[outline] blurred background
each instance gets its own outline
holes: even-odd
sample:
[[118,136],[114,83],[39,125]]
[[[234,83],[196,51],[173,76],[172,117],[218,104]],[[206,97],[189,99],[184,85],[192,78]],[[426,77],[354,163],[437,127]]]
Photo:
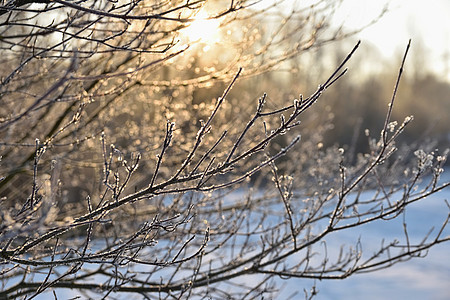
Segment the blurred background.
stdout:
[[315,110],[327,114],[332,114],[334,127],[326,134],[326,143],[333,144],[350,145],[356,142],[356,152],[366,150],[365,146],[364,129],[379,132],[390,99],[400,63],[409,39],[413,40],[394,110],[394,118],[401,123],[405,116],[413,115],[414,119],[400,140],[406,143],[420,142],[426,140],[430,143],[436,142],[436,147],[445,148],[450,145],[450,20],[447,16],[450,12],[450,2],[438,0],[428,2],[420,1],[363,1],[345,0],[337,7],[330,22],[331,27],[340,27],[345,32],[355,34],[336,43],[331,43],[300,56],[297,62],[292,63],[291,68],[283,69],[265,76],[264,84],[268,85],[276,81],[275,87],[266,89],[270,96],[272,90],[290,91],[289,97],[297,97],[297,93],[309,94],[332,70],[359,39],[363,45],[349,63],[349,73],[325,94]]
[[[176,123],[174,147],[181,155],[173,155],[165,171],[168,175],[172,166],[176,166],[216,102],[240,67],[243,71],[223,106],[215,134],[228,130],[228,143],[233,143],[239,125],[245,125],[254,113],[259,98],[267,93],[265,110],[276,109],[292,104],[294,99],[311,95],[332,73],[360,39],[361,46],[347,64],[349,71],[325,92],[316,104],[300,117],[302,124],[296,133],[303,136],[302,143],[310,143],[315,151],[333,146],[344,147],[350,164],[356,161],[359,153],[369,153],[370,140],[379,138],[403,54],[410,38],[412,43],[393,111],[393,117],[400,125],[407,116],[415,117],[397,141],[411,149],[423,147],[438,154],[450,146],[450,82],[448,1],[379,1],[331,0],[239,1],[203,1],[172,16],[189,18],[190,22],[136,21],[130,25],[120,20],[103,24],[108,30],[93,29],[94,37],[87,31],[60,42],[68,30],[64,14],[47,10],[44,18],[32,10],[46,5],[34,3],[18,16],[18,22],[2,33],[0,62],[4,67],[0,76],[7,79],[22,63],[21,76],[5,83],[0,114],[6,121],[11,114],[33,106],[38,96],[49,90],[52,83],[66,72],[74,49],[78,49],[78,65],[74,80],[61,81],[65,88],[28,113],[27,118],[20,118],[2,134],[0,148],[5,178],[0,184],[0,194],[7,194],[6,188],[27,196],[18,186],[32,179],[31,167],[35,156],[35,138],[56,145],[51,150],[73,170],[89,167],[89,171],[76,171],[81,182],[95,176],[102,177],[103,155],[98,139],[112,145],[129,160],[135,152],[141,153],[149,168],[153,167],[162,142],[167,119]],[[84,183],[75,183],[69,173],[66,181],[77,190],[99,190],[98,185],[86,188]],[[286,146],[293,136],[286,135],[275,140],[274,148]],[[41,58],[24,63],[22,58],[42,48]],[[278,127],[279,119],[265,120],[268,130]],[[135,185],[138,189],[147,184],[145,172]],[[49,159],[43,165],[47,173],[54,169]],[[231,2],[245,9],[227,10]],[[166,8],[146,7],[143,1],[141,10]],[[76,31],[83,23],[78,24],[69,29]],[[80,119],[72,122],[78,110]],[[50,23],[55,29],[47,31]],[[26,38],[34,38],[33,44]],[[74,13],[69,7],[66,12]]]
[[[314,46],[305,49],[296,56],[273,67],[272,71],[251,77],[245,81],[241,80],[231,93],[239,96],[239,106],[250,102],[249,114],[253,111],[256,98],[267,92],[268,104],[296,98],[301,94],[307,98],[332,72],[359,39],[363,44],[348,64],[349,73],[326,92],[313,110],[316,114],[313,121],[305,122],[303,126],[315,126],[327,119],[332,123],[324,137],[325,146],[336,144],[347,147],[356,153],[367,151],[366,128],[374,136],[380,132],[402,57],[409,39],[412,43],[394,109],[394,119],[401,123],[406,116],[414,115],[414,119],[399,141],[410,145],[424,142],[431,147],[444,149],[450,145],[450,32],[450,2],[442,0],[428,1],[366,1],[347,0],[335,1],[332,9],[325,10],[314,16],[319,21],[321,17],[326,22],[314,42]],[[271,9],[276,12],[259,24],[258,35],[265,36],[278,35],[273,44],[285,39],[292,45],[300,41],[308,29],[302,26],[301,33],[293,30],[295,23],[292,11],[298,12],[308,7],[308,1],[295,1],[291,0]],[[218,57],[233,47],[227,42],[230,37],[229,30],[225,40],[222,35],[214,40],[208,36],[199,42],[203,47],[197,48],[203,58],[194,61],[201,66],[210,64],[214,57]],[[202,100],[212,90],[196,91],[197,102]],[[279,21],[287,19],[291,28],[278,28]],[[272,1],[261,1],[256,7],[268,6]],[[280,57],[288,52],[282,49],[277,49]],[[222,86],[216,84],[217,94]],[[318,1],[309,1],[317,5]],[[280,34],[283,30],[289,34]]]
[[[359,153],[369,153],[370,139],[379,139],[402,57],[409,39],[412,43],[391,118],[401,124],[407,116],[415,117],[397,141],[410,149],[425,148],[438,154],[450,146],[450,113],[449,2],[444,0],[422,1],[363,1],[349,0],[273,1],[269,0],[236,2],[221,0],[203,2],[184,11],[182,16],[194,21],[185,23],[137,21],[130,25],[123,21],[101,24],[110,30],[94,30],[95,37],[88,31],[62,43],[67,23],[62,13],[46,12],[46,18],[32,12],[34,8],[43,8],[43,4],[31,4],[29,12],[23,12],[23,20],[2,33],[0,63],[4,66],[1,77],[6,78],[22,63],[22,58],[38,49],[51,49],[40,58],[24,64],[20,77],[5,84],[0,115],[6,119],[11,113],[32,105],[66,70],[72,54],[69,49],[78,49],[79,54],[75,80],[62,83],[66,88],[2,133],[0,149],[5,179],[0,184],[0,194],[6,195],[12,190],[26,198],[28,192],[18,188],[26,181],[31,182],[36,140],[51,142],[55,147],[51,149],[77,175],[78,184],[68,173],[64,189],[68,195],[81,191],[83,195],[100,190],[99,186],[90,186],[92,176],[101,177],[104,157],[98,140],[111,144],[128,160],[138,151],[143,157],[147,166],[152,169],[163,139],[167,119],[176,123],[174,147],[181,155],[173,155],[164,172],[169,174],[172,166],[177,165],[214,105],[241,66],[244,70],[223,105],[215,135],[227,130],[230,144],[240,125],[245,125],[253,115],[259,98],[267,93],[265,109],[277,109],[292,104],[294,99],[311,95],[332,73],[360,39],[362,44],[347,64],[349,71],[325,92],[316,104],[300,117],[301,129],[292,134],[302,134],[302,143],[315,151],[333,146],[344,147],[349,164],[356,162]],[[273,145],[275,150],[288,144],[293,136],[286,135],[277,139]],[[146,173],[133,184],[138,189],[147,184]],[[279,125],[279,119],[265,120],[269,130]],[[231,3],[245,7],[236,11],[226,11]],[[49,160],[42,163],[46,172],[54,170]],[[81,117],[76,126],[71,123],[78,110]],[[59,30],[46,32],[50,23]],[[64,123],[70,125],[62,131],[58,131]],[[28,36],[36,40],[32,43],[27,40]]]

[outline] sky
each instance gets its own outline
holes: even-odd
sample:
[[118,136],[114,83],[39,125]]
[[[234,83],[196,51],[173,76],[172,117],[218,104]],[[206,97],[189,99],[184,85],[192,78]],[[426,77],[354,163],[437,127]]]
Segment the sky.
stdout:
[[344,0],[337,12],[335,17],[337,22],[344,22],[345,26],[350,29],[361,27],[376,17],[386,4],[388,5],[388,12],[377,22],[356,35],[363,43],[373,44],[379,51],[384,58],[397,57],[403,52],[409,39],[413,39],[411,51],[420,51],[426,54],[423,60],[427,69],[434,72],[450,82],[450,0],[396,0],[390,1]]

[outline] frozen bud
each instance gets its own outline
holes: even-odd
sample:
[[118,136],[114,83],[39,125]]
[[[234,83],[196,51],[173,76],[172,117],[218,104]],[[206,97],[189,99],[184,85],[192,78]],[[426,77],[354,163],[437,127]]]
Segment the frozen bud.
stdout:
[[427,154],[422,150],[420,149],[416,151],[415,150],[414,154],[418,159],[418,167],[421,169],[430,167],[432,165],[433,161],[434,158],[432,154]]
[[443,168],[435,168],[435,170],[434,170],[436,175],[440,175],[441,174],[445,171],[444,170]]
[[406,169],[405,169],[403,173],[404,173],[405,176],[409,176],[410,172],[410,169],[408,168]]
[[387,127],[389,128],[387,129],[391,132],[394,132],[395,128],[398,124],[397,121],[392,121],[394,122],[390,122]]
[[410,116],[405,117],[404,122],[405,125],[412,121],[414,118],[414,116],[412,115]]
[[421,149],[417,150],[414,153],[414,154],[417,158],[422,159],[426,156],[425,152]]

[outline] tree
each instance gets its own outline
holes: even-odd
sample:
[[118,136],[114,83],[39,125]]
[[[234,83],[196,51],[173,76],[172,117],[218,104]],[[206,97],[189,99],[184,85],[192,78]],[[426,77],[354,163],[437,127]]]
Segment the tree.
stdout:
[[[331,262],[324,247],[327,236],[371,222],[396,218],[411,204],[448,187],[450,183],[438,183],[447,156],[415,150],[416,164],[408,163],[408,153],[396,151],[395,140],[412,119],[408,116],[400,126],[391,121],[393,105],[406,58],[405,53],[381,135],[376,139],[369,137],[370,153],[361,154],[356,164],[349,165],[341,147],[322,148],[322,137],[328,127],[326,121],[300,137],[301,120],[324,92],[345,74],[344,66],[357,49],[357,44],[328,78],[308,97],[301,96],[289,102],[263,94],[255,101],[249,101],[241,91],[233,93],[239,79],[270,71],[302,52],[343,37],[345,33],[329,30],[326,16],[336,7],[333,1],[318,1],[308,8],[274,11],[280,4],[276,2],[267,6],[251,1],[131,1],[25,1],[1,1],[0,45],[2,53],[1,102],[1,197],[0,254],[2,287],[1,298],[35,297],[52,290],[56,298],[60,290],[69,288],[88,295],[98,294],[105,298],[131,293],[147,298],[253,298],[278,292],[272,281],[277,277],[293,278],[340,279],[359,273],[379,270],[425,253],[431,246],[450,240],[442,234],[448,223],[448,217],[438,231],[417,243],[411,242],[405,228],[405,242],[383,244],[375,254],[362,253],[360,242],[353,248],[343,248],[340,256]],[[216,48],[186,32],[197,23],[224,35]],[[417,190],[418,183],[426,177],[430,184]],[[294,34],[298,40],[293,46],[288,38]],[[268,22],[274,16],[283,22]],[[306,297],[315,296],[314,288]]]

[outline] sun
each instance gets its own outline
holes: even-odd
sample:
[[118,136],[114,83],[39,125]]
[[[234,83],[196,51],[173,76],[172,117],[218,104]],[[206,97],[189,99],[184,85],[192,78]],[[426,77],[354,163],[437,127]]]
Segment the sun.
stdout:
[[220,24],[219,20],[215,19],[208,19],[208,15],[203,11],[200,11],[195,17],[193,22],[191,22],[189,26],[181,31],[182,35],[184,36],[192,42],[200,41],[211,44],[217,41],[219,37],[218,32]]

